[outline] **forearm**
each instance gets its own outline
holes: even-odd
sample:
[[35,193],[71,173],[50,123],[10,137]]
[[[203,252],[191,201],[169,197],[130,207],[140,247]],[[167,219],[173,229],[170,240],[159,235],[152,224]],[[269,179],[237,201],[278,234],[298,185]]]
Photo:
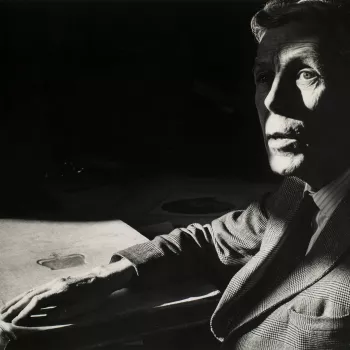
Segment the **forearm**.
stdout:
[[[137,284],[149,287],[160,284],[164,284],[168,281],[172,283],[185,280],[197,276],[204,275],[201,271],[206,264],[205,259],[212,262],[213,256],[218,259],[211,241],[210,234],[200,225],[186,227],[188,228],[177,229],[166,235],[157,236],[155,239],[144,244],[140,244],[119,252],[112,257],[112,262],[122,258],[130,260],[136,269],[137,276],[134,280]],[[212,254],[207,253],[212,250]]]
[[172,282],[196,276],[200,276],[209,279],[219,279],[224,284],[240,268],[258,251],[267,220],[260,209],[259,203],[254,203],[244,211],[238,211],[230,213],[214,221],[209,225],[194,224],[182,229],[176,229],[169,234],[156,237],[153,241],[138,245],[117,253],[111,260],[115,261],[123,257],[131,261],[137,271],[139,283],[149,285],[163,283],[167,280]]
[[95,268],[91,271],[92,277],[97,280],[99,284],[103,285],[105,289],[112,290],[116,290],[120,288],[124,288],[128,286],[132,281],[137,274],[135,267],[128,259],[120,259],[119,261],[107,265],[103,265]]

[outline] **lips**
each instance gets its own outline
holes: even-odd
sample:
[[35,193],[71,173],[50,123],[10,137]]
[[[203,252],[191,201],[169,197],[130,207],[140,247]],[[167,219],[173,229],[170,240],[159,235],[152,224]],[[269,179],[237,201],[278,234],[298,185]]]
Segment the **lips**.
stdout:
[[270,139],[268,142],[270,148],[272,149],[279,150],[284,151],[282,150],[288,151],[286,150],[291,150],[295,149],[298,143],[298,141],[294,139],[283,138],[280,138],[276,139]]
[[270,149],[276,152],[291,152],[296,151],[299,147],[300,149],[300,141],[299,134],[298,136],[295,132],[281,133],[277,133],[277,132],[271,135],[268,135],[267,140],[268,138],[268,145]]

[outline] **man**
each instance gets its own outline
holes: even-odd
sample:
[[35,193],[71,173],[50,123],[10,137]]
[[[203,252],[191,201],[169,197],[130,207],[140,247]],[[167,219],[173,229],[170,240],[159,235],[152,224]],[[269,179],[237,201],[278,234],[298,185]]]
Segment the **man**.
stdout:
[[54,304],[60,306],[47,317],[53,320],[60,320],[86,310],[86,306],[98,302],[111,292],[132,283],[146,286],[185,279],[200,274],[213,281],[223,289],[222,297],[211,319],[211,331],[221,342],[224,349],[350,349],[350,194],[350,160],[347,153],[350,148],[349,123],[350,70],[348,66],[350,23],[350,5],[343,1],[290,1],[272,0],[252,19],[252,29],[259,43],[254,72],[256,87],[255,99],[271,167],[273,171],[286,177],[280,188],[244,210],[232,212],[204,226],[194,224],[159,237],[148,243],[136,246],[116,254],[109,265],[98,268],[85,276],[63,279],[34,289],[9,302],[2,312],[2,320],[21,325],[34,309]]

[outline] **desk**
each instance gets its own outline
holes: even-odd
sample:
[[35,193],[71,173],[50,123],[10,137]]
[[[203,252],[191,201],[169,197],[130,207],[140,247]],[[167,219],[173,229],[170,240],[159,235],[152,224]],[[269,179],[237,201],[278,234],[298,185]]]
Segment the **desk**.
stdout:
[[116,349],[124,344],[141,340],[146,336],[156,336],[165,332],[205,325],[209,329],[209,319],[217,304],[220,294],[212,285],[202,284],[190,284],[154,291],[143,291],[121,290],[115,293],[96,311],[78,318],[72,325],[62,328],[32,332],[24,333],[15,341],[10,343],[6,350],[69,350]]
[[[217,303],[220,293],[214,286],[198,281],[187,285],[169,286],[160,290],[121,290],[113,293],[99,310],[76,319],[71,326],[51,330],[33,331],[29,328],[17,341],[10,343],[8,349],[74,350],[101,349],[112,344],[138,339],[145,335],[166,330],[192,326],[207,322]],[[148,241],[142,235],[121,221],[90,223],[63,223],[9,220],[0,220],[0,272],[1,284],[0,297],[3,302],[32,287],[49,281],[54,278],[87,271],[96,266],[107,263],[114,252],[132,245]],[[85,260],[84,264],[73,267],[55,270],[39,265],[38,261],[52,257],[70,256],[75,254],[83,255]]]
[[[87,223],[77,222],[70,223],[62,222],[53,222],[14,220],[0,220],[0,279],[1,283],[0,294],[0,307],[7,301],[19,294],[33,287],[50,281],[54,278],[77,274],[104,264],[108,264],[111,257],[115,252],[136,244],[146,242],[147,239],[131,227],[120,220]],[[39,260],[43,261],[55,258],[74,256],[76,254],[82,257],[82,264],[73,263],[73,267],[54,270],[38,264]]]

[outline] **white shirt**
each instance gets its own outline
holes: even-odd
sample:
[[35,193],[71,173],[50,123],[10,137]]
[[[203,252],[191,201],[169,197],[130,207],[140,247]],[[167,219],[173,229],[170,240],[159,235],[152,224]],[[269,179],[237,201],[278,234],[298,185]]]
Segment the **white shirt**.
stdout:
[[315,221],[315,232],[311,238],[306,254],[308,254],[311,249],[315,243],[324,227],[335,210],[350,188],[350,168],[335,180],[325,186],[317,192],[313,192],[310,186],[306,183],[305,191],[309,191],[316,205],[320,209],[316,216]]

